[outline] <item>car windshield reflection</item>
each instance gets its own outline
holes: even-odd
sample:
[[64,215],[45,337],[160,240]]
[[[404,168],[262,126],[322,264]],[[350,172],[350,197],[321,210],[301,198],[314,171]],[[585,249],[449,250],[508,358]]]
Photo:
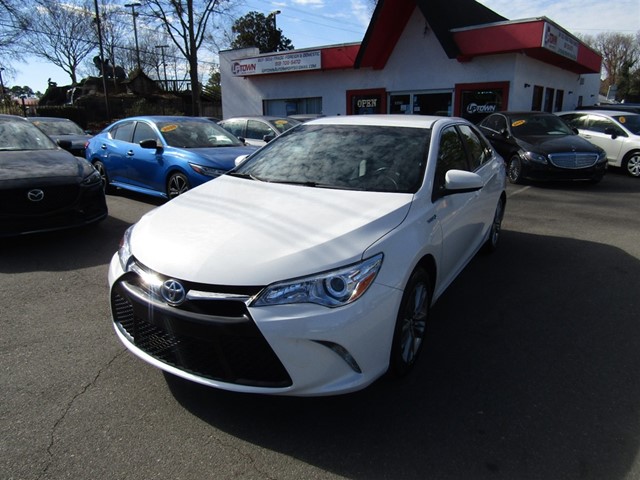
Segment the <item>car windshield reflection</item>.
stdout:
[[0,150],[7,151],[32,150],[52,150],[58,147],[40,130],[27,121],[17,121],[4,119],[0,119]]
[[165,121],[161,122],[157,122],[157,126],[169,146],[181,148],[204,148],[242,146],[241,142],[213,122],[191,121]]
[[316,187],[386,192],[415,193],[422,184],[430,135],[430,130],[407,127],[403,128],[383,126],[343,125],[311,125],[305,124],[283,135],[263,148],[236,169],[234,173],[268,182],[294,184]]

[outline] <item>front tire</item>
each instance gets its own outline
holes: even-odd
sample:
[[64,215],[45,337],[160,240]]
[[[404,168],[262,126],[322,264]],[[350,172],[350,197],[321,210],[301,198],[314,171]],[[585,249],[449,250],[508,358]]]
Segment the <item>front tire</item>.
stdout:
[[638,178],[640,177],[640,152],[635,151],[629,153],[624,159],[622,165],[623,168],[627,174],[633,177]]
[[510,158],[508,165],[507,174],[510,183],[515,184],[523,184],[522,169],[522,162],[519,156],[515,155]]
[[109,182],[109,177],[105,165],[100,161],[98,160],[93,162],[94,167],[99,173],[102,179],[103,184],[103,188],[105,193],[109,193],[112,189]]
[[167,181],[167,195],[170,200],[184,193],[190,189],[189,179],[183,173],[177,172],[172,174]]
[[395,325],[390,361],[390,372],[392,376],[397,377],[405,376],[412,369],[421,350],[424,340],[431,302],[431,284],[427,272],[419,266],[412,274],[403,295]]
[[483,247],[485,252],[490,253],[494,252],[497,248],[498,242],[501,235],[501,226],[504,215],[505,207],[505,200],[501,198],[498,203],[494,216],[493,222],[490,231],[489,236],[486,241]]

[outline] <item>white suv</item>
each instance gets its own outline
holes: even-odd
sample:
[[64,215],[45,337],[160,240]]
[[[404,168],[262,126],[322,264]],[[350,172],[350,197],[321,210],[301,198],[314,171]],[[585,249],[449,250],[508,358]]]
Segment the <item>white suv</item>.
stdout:
[[609,165],[622,168],[625,172],[634,177],[640,177],[640,114],[620,111],[596,110],[592,111],[582,110],[581,111],[563,112],[557,113],[569,126],[576,128],[581,136],[606,151]]

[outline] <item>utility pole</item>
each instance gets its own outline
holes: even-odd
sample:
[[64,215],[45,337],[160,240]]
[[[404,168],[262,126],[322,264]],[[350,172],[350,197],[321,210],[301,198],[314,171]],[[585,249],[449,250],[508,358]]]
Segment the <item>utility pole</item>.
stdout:
[[4,106],[5,100],[5,92],[4,85],[2,77],[2,71],[6,70],[3,68],[5,67],[0,67],[0,101]]
[[276,10],[272,12],[268,15],[273,17],[273,21],[274,35],[277,39],[278,37],[278,42],[275,47],[275,50],[277,53],[278,49],[279,40],[277,32],[277,27],[276,16],[282,12],[280,10]]
[[133,19],[134,36],[136,52],[137,65],[138,69],[142,70],[141,69],[140,55],[138,42],[136,18],[138,14],[135,10],[135,8],[141,6],[141,3],[137,2],[132,2],[134,3],[130,3],[123,5],[126,7],[130,7]]
[[104,53],[102,37],[101,28],[101,23],[99,14],[98,1],[94,0],[95,10],[96,15],[95,19],[95,23],[97,28],[99,45],[99,51],[101,67],[102,79],[106,110],[106,114],[108,122],[112,121],[111,120],[106,79],[104,67]]

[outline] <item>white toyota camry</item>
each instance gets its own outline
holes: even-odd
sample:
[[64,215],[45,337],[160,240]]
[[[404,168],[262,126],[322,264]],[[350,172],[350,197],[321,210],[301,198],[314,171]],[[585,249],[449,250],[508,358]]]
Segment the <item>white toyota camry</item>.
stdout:
[[150,212],[127,231],[109,269],[110,298],[115,331],[126,347],[145,361],[175,375],[210,386],[234,391],[289,395],[330,395],[362,389],[387,372],[401,377],[413,367],[423,343],[431,306],[480,249],[494,250],[498,242],[506,200],[504,162],[474,126],[460,117],[378,116],[323,117],[293,128],[244,160],[235,170],[192,190]]

